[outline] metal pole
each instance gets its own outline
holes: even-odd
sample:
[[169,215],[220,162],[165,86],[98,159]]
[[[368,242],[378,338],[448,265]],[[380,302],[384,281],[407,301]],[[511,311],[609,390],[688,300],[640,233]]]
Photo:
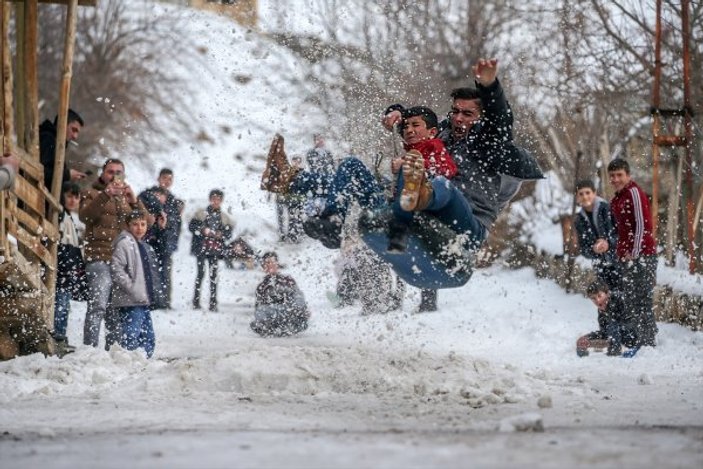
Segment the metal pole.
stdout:
[[681,4],[682,12],[683,61],[684,112],[684,116],[686,145],[685,151],[686,165],[686,189],[687,196],[686,205],[689,260],[689,273],[694,274],[696,270],[695,240],[693,220],[694,218],[694,197],[692,167],[692,150],[694,141],[693,132],[693,127],[690,104],[690,52],[689,48],[690,34],[689,11],[689,0],[682,0]]

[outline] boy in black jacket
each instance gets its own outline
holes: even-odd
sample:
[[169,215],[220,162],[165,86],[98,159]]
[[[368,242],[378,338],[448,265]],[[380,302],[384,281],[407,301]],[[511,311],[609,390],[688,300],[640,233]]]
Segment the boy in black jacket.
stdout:
[[[637,351],[641,344],[638,337],[634,318],[630,316],[621,295],[616,292],[611,292],[607,285],[600,281],[596,281],[587,287],[587,295],[598,308],[598,316],[599,330],[590,333],[579,338],[576,347],[578,356],[588,356],[588,348],[607,349],[608,356],[617,356],[632,357]],[[631,349],[623,353],[622,352],[622,345]]]
[[605,283],[612,290],[620,290],[620,278],[617,269],[615,250],[617,241],[617,234],[609,203],[596,195],[595,184],[590,180],[582,180],[577,183],[576,190],[577,201],[581,209],[574,218],[574,225],[578,235],[579,246],[581,255],[593,261],[593,265],[598,279]]

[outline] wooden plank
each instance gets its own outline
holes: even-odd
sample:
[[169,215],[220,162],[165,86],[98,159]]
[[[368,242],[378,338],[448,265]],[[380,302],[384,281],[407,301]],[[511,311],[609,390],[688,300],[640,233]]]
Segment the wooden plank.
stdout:
[[10,213],[14,215],[17,221],[25,225],[25,226],[31,234],[48,238],[50,242],[57,243],[60,238],[60,232],[57,226],[52,225],[46,218],[41,218],[41,221],[37,220],[32,215],[21,209],[11,200],[7,202]]
[[54,198],[52,194],[50,194],[45,186],[42,183],[39,187],[39,189],[42,193],[51,207],[56,213],[60,213],[62,210],[62,208],[58,201]]
[[52,259],[51,253],[42,245],[39,238],[31,235],[31,234],[21,227],[17,225],[11,224],[8,228],[9,233],[13,235],[17,240],[21,244],[28,249],[40,260],[45,264],[50,271],[55,271],[56,266],[56,262],[55,258]]
[[21,201],[22,201],[39,215],[43,214],[45,210],[45,198],[42,191],[28,183],[21,175],[15,178],[15,185],[14,192]]
[[11,200],[9,206],[10,211],[14,214],[18,222],[22,223],[31,234],[34,235],[48,238],[49,241],[55,243],[59,241],[60,235],[58,228],[53,225],[45,218],[38,220],[30,214],[16,206]]
[[58,243],[60,239],[60,232],[57,226],[54,226],[48,219],[43,219],[42,226],[44,231],[44,235],[49,238],[50,241],[54,243]]
[[9,251],[9,241],[6,235],[6,215],[10,215],[5,213],[6,211],[5,205],[7,198],[7,191],[0,191],[0,255],[7,256]]
[[34,181],[43,183],[44,179],[44,169],[38,159],[34,160],[29,154],[28,152],[21,148],[15,148],[15,153],[20,159],[20,169],[30,176]]
[[25,88],[26,92],[25,101],[26,107],[24,125],[25,147],[31,156],[32,160],[39,161],[40,157],[39,150],[39,129],[37,63],[38,59],[37,35],[38,17],[38,11],[37,0],[27,0],[25,3],[25,35],[24,59],[25,73]]
[[42,224],[31,215],[22,209],[18,208],[16,204],[10,201],[9,207],[15,218],[17,222],[22,223],[29,232],[31,234],[37,236],[42,236],[44,231]]
[[0,283],[4,285],[11,285],[14,291],[28,291],[41,290],[43,285],[38,269],[31,270],[25,269],[27,268],[14,260],[0,264]]

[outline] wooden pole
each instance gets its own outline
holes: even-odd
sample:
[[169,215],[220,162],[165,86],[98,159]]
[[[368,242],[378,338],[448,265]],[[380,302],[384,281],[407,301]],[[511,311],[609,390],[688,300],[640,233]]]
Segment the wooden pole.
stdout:
[[[56,200],[60,199],[61,184],[62,180],[65,159],[67,116],[69,107],[70,91],[72,75],[72,62],[73,60],[77,18],[77,0],[70,0],[68,5],[66,21],[66,28],[64,46],[64,55],[62,71],[62,77],[59,98],[59,104],[57,124],[57,132],[56,149],[53,178],[51,190],[51,194]],[[57,218],[59,214],[55,214],[54,219],[54,224],[58,223]]]
[[665,253],[667,265],[674,266],[674,258],[679,220],[679,209],[680,199],[682,192],[682,179],[684,158],[677,154],[679,152],[672,151],[672,153],[677,155],[676,171],[674,177],[674,190],[669,192],[669,200],[667,226],[667,235],[665,249]]
[[653,120],[652,129],[653,134],[652,159],[652,203],[651,207],[652,223],[652,235],[656,240],[658,225],[659,201],[658,191],[659,179],[659,154],[660,150],[657,141],[661,130],[661,126],[659,110],[660,106],[661,70],[662,66],[661,57],[662,27],[662,22],[661,18],[662,10],[662,0],[657,0],[656,5],[655,49],[654,81],[652,95]]
[[4,101],[3,106],[3,151],[8,152],[12,150],[12,136],[14,132],[13,99],[12,62],[8,35],[10,19],[10,9],[3,4],[2,17],[2,40],[3,44],[2,51],[2,66],[3,70],[2,75],[2,81]]
[[[4,91],[4,82],[5,75],[4,60],[3,64],[0,68],[0,83],[3,84],[3,93],[0,93],[0,98],[2,101],[2,106],[0,110],[0,118],[2,119],[0,131],[2,139],[2,150],[3,154],[7,154],[8,144],[5,137],[6,136],[5,127],[5,110],[7,102],[6,101]],[[6,47],[9,47],[9,42],[6,37],[6,31],[4,21],[4,12],[7,7],[5,1],[0,1],[0,57],[4,57],[4,51]]]
[[[57,136],[53,178],[52,182],[51,193],[56,200],[60,200],[60,196],[64,165],[65,158],[67,117],[69,105],[71,81],[77,18],[77,0],[69,0],[66,19],[66,28],[64,46],[63,70],[59,98],[59,107],[57,116]],[[45,280],[50,297],[48,317],[53,320],[54,314],[54,304],[57,272],[55,268],[48,268]],[[57,259],[57,243],[50,243],[50,253],[52,259]],[[58,211],[54,210],[51,213],[51,223],[58,228]]]
[[[8,241],[6,233],[5,216],[6,191],[0,191],[0,254],[8,258]],[[4,15],[6,4],[4,1],[0,1],[0,55],[8,45],[8,43],[5,32]],[[7,149],[4,129],[5,129],[4,123],[5,109],[6,102],[4,93],[0,93],[1,106],[0,111],[0,117],[2,120],[2,125],[0,125],[0,136],[2,140],[2,151],[4,155]],[[0,68],[0,83],[4,83],[4,66]]]
[[17,145],[26,150],[26,133],[25,120],[27,104],[26,102],[25,59],[25,4],[15,4],[15,19],[16,29],[15,33],[16,41],[16,61],[14,70],[17,78],[14,89],[16,129],[18,129],[17,136]]
[[24,123],[25,148],[30,156],[36,161],[40,161],[39,148],[39,127],[38,104],[37,55],[38,57],[37,36],[38,15],[37,8],[37,0],[26,0],[25,5],[25,46],[24,51],[25,73],[25,107],[26,111]]

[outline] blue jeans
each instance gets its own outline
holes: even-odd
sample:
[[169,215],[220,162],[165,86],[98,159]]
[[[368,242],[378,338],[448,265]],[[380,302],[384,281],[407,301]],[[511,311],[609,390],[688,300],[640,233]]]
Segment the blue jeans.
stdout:
[[153,355],[155,347],[155,335],[149,306],[133,306],[120,308],[119,313],[121,323],[120,346],[128,350],[135,350],[142,347],[146,352],[148,359]]
[[291,192],[309,196],[326,196],[326,203],[322,216],[338,215],[344,220],[350,205],[355,199],[363,208],[380,208],[384,203],[383,189],[378,183],[373,175],[360,160],[354,157],[348,157],[342,161],[333,176],[320,175],[303,171],[299,172],[291,185]]
[[326,197],[326,196],[333,181],[333,176],[325,174],[315,173],[303,170],[304,171],[299,171],[291,183],[289,191],[294,194],[304,196],[309,199],[314,198]]
[[57,288],[55,294],[54,326],[54,331],[53,338],[58,341],[63,341],[67,339],[67,330],[68,316],[70,312],[70,305],[71,295],[70,291]]
[[[463,194],[445,177],[437,176],[431,180],[433,191],[432,199],[428,207],[423,211],[433,216],[457,234],[467,234],[472,247],[478,248],[486,238],[487,232],[485,228],[474,215],[471,207]],[[402,172],[400,172],[397,182],[397,195],[392,203],[392,207],[395,220],[408,225],[412,222],[414,212],[407,212],[400,207],[400,192],[403,186]]]

